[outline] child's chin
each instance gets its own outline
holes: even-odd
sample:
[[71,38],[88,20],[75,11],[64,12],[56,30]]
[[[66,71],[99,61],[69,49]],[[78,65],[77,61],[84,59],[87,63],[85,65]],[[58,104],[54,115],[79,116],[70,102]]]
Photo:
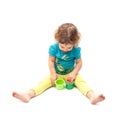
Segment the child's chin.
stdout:
[[63,53],[67,53],[69,51],[62,51]]

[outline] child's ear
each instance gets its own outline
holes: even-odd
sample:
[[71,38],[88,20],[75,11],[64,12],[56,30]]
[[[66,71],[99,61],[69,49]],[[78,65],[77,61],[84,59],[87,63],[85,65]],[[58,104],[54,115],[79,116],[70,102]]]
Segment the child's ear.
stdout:
[[77,46],[78,48],[78,43],[74,44],[75,49]]

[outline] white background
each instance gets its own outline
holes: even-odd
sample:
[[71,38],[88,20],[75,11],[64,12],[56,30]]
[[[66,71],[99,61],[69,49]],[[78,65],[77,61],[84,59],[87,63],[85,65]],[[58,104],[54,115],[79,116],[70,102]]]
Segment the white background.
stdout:
[[[119,125],[120,123],[118,119],[120,110],[119,105],[119,87],[120,79],[119,81],[120,59],[119,53],[120,31],[120,7],[119,0],[58,0],[45,0],[42,2],[39,0],[1,0],[0,3],[0,118],[1,125],[12,124],[10,125],[39,124],[46,125],[50,124],[55,125],[65,124],[76,125],[85,124],[83,125],[93,124],[91,125],[112,124]],[[46,91],[41,95],[33,99],[28,103],[26,104],[12,97],[12,91],[24,91],[30,88],[49,73],[48,66],[48,49],[50,44],[54,43],[54,32],[59,25],[67,22],[74,23],[78,28],[82,35],[81,41],[80,45],[82,49],[83,66],[80,72],[84,78],[93,88],[98,93],[102,93],[106,96],[106,100],[95,106],[92,106],[86,98],[76,89],[70,91],[64,90],[59,91],[54,88],[52,88]]]

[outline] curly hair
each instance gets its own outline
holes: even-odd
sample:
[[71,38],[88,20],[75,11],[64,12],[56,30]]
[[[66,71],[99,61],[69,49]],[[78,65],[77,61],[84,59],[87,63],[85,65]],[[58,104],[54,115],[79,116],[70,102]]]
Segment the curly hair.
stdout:
[[71,23],[65,23],[61,25],[60,25],[56,31],[55,34],[55,38],[57,41],[58,42],[64,44],[73,44],[75,48],[76,47],[77,47],[79,43],[80,37],[80,33],[75,25]]

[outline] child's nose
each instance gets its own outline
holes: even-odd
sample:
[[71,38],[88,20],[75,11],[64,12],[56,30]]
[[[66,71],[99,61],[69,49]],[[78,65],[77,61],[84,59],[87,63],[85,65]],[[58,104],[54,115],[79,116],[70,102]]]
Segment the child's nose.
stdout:
[[66,52],[69,50],[67,49],[63,50]]

